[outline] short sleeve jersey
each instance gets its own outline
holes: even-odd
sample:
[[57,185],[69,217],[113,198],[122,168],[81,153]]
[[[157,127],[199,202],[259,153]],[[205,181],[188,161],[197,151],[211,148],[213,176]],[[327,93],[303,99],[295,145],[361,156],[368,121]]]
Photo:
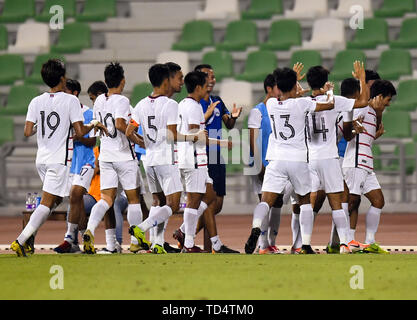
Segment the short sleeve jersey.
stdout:
[[260,131],[256,142],[258,146],[262,153],[262,162],[265,167],[269,164],[268,163],[265,158],[266,158],[266,152],[267,154],[269,136],[271,132],[270,120],[268,115],[266,106],[263,102],[260,103],[251,110],[248,119],[248,129],[258,129],[262,131]]
[[73,146],[70,142],[72,128],[72,124],[76,122],[83,122],[84,120],[79,101],[77,97],[61,92],[55,93],[45,93],[33,99],[29,105],[26,120],[37,125],[37,140],[38,148],[36,160],[36,164],[62,164],[67,165],[70,150]]

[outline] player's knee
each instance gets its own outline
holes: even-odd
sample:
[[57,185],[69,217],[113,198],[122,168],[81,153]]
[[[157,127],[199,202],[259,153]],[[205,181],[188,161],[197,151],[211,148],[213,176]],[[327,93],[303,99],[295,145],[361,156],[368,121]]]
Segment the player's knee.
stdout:
[[70,198],[70,202],[71,204],[78,203],[83,199],[84,193],[80,188],[73,188],[71,189]]
[[114,203],[114,199],[110,196],[106,194],[101,193],[103,194],[101,194],[101,199],[105,201],[108,205],[110,207],[112,207]]
[[376,208],[381,209],[385,206],[385,201],[383,196],[381,194],[381,196],[373,200],[371,204],[372,204],[372,206]]
[[349,212],[352,212],[358,210],[360,203],[360,197],[353,197],[355,198],[350,198],[349,200],[349,204],[348,208]]

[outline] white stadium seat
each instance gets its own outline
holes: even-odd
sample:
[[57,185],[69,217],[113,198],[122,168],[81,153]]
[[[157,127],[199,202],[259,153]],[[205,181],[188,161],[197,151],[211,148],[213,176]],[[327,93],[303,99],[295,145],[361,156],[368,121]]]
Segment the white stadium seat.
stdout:
[[[330,18],[326,18],[314,21],[311,41],[304,41],[302,45],[303,49],[326,50],[330,50],[334,49],[339,50],[343,50],[345,47],[345,36],[344,23],[342,20]],[[331,30],[331,32],[328,31]]]
[[328,0],[295,0],[295,4],[293,10],[286,10],[284,14],[286,18],[297,19],[312,19],[327,16],[328,12]]
[[205,9],[201,11],[197,11],[196,16],[196,20],[223,20],[227,19],[231,20],[240,19],[239,2],[238,0],[206,0]]
[[190,71],[189,56],[187,52],[177,51],[166,51],[168,52],[163,52],[161,53],[157,56],[156,63],[159,63],[174,62],[181,66],[182,71],[185,77],[185,75]]
[[17,44],[9,46],[8,53],[33,54],[46,53],[50,51],[49,28],[48,24],[39,23],[33,22],[29,22],[19,25],[17,32],[16,43]]
[[222,99],[227,107],[231,111],[234,103],[238,107],[243,107],[242,111],[242,115],[248,114],[250,110],[253,106],[253,102],[252,87],[251,83],[244,81],[239,81],[232,80],[228,81],[222,81],[219,94]]
[[352,6],[358,6],[358,5],[362,7],[364,15],[365,18],[369,18],[373,16],[372,4],[371,0],[339,0],[339,4],[337,9],[331,9],[330,12],[330,17],[339,18],[348,18],[352,17],[353,13],[350,12]]

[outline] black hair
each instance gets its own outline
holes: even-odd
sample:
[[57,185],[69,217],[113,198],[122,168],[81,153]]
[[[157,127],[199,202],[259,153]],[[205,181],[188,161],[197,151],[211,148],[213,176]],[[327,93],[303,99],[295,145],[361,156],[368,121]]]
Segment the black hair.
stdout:
[[344,80],[343,80],[341,84],[341,94],[343,97],[352,98],[353,98],[356,93],[359,92],[360,92],[360,84],[359,80],[352,78],[348,78]]
[[264,89],[265,93],[269,93],[267,91],[267,87],[273,88],[277,83],[276,82],[275,78],[273,74],[268,74],[265,79],[264,82]]
[[106,66],[104,73],[105,82],[108,88],[115,88],[119,87],[120,84],[124,78],[124,70],[122,66],[117,62],[113,62]]
[[51,59],[42,65],[41,74],[42,78],[46,85],[47,85],[51,88],[53,88],[57,86],[60,82],[61,81],[61,77],[64,77],[66,73],[66,69],[64,64],[61,60],[57,59]]
[[71,91],[72,95],[75,91],[77,91],[79,95],[81,92],[81,87],[80,83],[76,80],[71,79],[67,79],[66,84],[67,89]]
[[149,79],[153,87],[160,87],[165,79],[169,79],[170,75],[168,66],[164,64],[156,64],[152,66],[151,67],[148,72]]
[[289,92],[293,89],[297,82],[297,75],[295,71],[291,69],[287,68],[281,68],[283,69],[277,68],[273,73],[278,89],[279,89],[284,93]]
[[103,81],[96,81],[88,88],[87,93],[90,93],[94,95],[95,96],[97,96],[104,93],[108,93],[108,89],[106,85]]
[[194,69],[194,71],[202,71],[202,69],[213,69],[211,65],[207,64],[199,64],[201,65],[197,65]]
[[203,87],[206,82],[207,74],[203,72],[199,71],[194,71],[187,74],[184,79],[184,83],[185,83],[187,91],[189,94],[194,92],[197,86],[199,86]]
[[381,79],[379,75],[376,71],[370,70],[365,70],[366,78],[366,83],[367,83],[372,80],[377,80]]
[[317,90],[323,88],[327,81],[328,83],[328,79],[329,71],[328,70],[321,66],[314,66],[309,69],[307,73],[307,81],[309,85],[312,90]]
[[380,80],[375,80],[370,89],[370,98],[372,99],[381,94],[384,98],[389,96],[394,97],[397,93],[395,88],[391,82],[387,80],[383,80],[379,79]]
[[164,64],[168,67],[169,70],[170,76],[170,77],[174,77],[177,72],[180,71],[181,71],[181,66],[173,62],[168,62]]

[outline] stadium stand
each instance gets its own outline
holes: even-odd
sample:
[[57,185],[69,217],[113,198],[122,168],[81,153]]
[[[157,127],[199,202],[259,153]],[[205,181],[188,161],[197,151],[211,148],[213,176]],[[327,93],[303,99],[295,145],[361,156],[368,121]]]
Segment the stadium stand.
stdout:
[[343,0],[338,3],[338,5],[337,9],[330,9],[329,14],[330,17],[337,18],[350,18],[352,15],[351,8],[354,6],[359,6],[363,9],[364,17],[371,17],[373,16],[372,7],[372,1],[370,0]]
[[8,53],[29,54],[36,54],[49,52],[50,48],[49,27],[47,24],[41,23],[27,22],[22,24],[18,27],[16,43],[15,45],[10,45],[8,49]]
[[399,49],[393,49],[391,50],[387,50],[382,53],[379,61],[379,65],[377,70],[381,78],[389,80],[397,80],[403,75],[412,75],[412,65],[410,52],[405,50]]
[[74,0],[46,0],[43,8],[41,12],[42,13],[37,14],[35,18],[37,21],[44,22],[49,22],[51,18],[55,13],[50,14],[50,10],[53,6],[57,5],[62,7],[63,9],[64,15],[64,19],[67,20],[67,19],[75,17],[76,13],[76,1]]
[[25,21],[29,18],[34,17],[35,13],[35,0],[5,0],[2,13],[0,16],[0,23],[21,23]]
[[344,79],[348,78],[352,76],[352,67],[351,67],[356,60],[366,63],[366,56],[364,52],[359,50],[345,50],[337,53],[335,60],[334,65],[329,78],[334,81],[340,81]]
[[189,56],[187,52],[175,51],[166,51],[168,52],[163,52],[158,55],[156,59],[157,64],[158,63],[175,62],[181,66],[184,76],[191,70],[189,62]]
[[44,63],[50,59],[60,59],[60,60],[65,62],[65,57],[61,55],[57,54],[47,54],[37,55],[33,64],[33,68],[31,73],[25,80],[25,84],[42,85],[44,84],[41,75],[41,71],[43,63]]
[[40,91],[37,87],[28,85],[19,85],[11,87],[8,97],[7,104],[5,108],[1,108],[0,115],[10,115],[14,116],[21,115],[26,115],[29,103],[35,96],[39,95]]
[[6,26],[2,25],[0,25],[0,51],[7,50],[8,46],[8,31]]
[[[302,47],[305,49],[326,50],[335,49],[345,49],[345,35],[344,24],[342,20],[330,18],[325,18],[323,19],[319,19],[314,21],[313,29],[313,33],[312,37],[310,41],[303,41]],[[332,30],[332,32],[328,32],[328,30]]]
[[283,12],[283,6],[281,0],[252,0],[249,7],[246,11],[242,12],[242,19],[270,19],[274,15],[281,15]]
[[302,62],[304,65],[304,69],[306,73],[311,67],[319,65],[322,65],[322,58],[320,52],[315,50],[301,50],[297,51],[294,51],[291,57],[291,60],[289,66],[290,68],[298,62]]
[[404,16],[405,13],[414,12],[415,12],[416,7],[415,2],[414,0],[403,0],[399,1],[395,0],[384,0],[383,3],[382,7],[377,10],[374,11],[375,18],[376,17],[400,17]]
[[14,135],[14,121],[12,117],[4,116],[0,116],[0,146],[7,142],[13,142],[15,138]]
[[417,48],[417,18],[411,18],[403,21],[398,39],[395,40],[390,42],[390,47],[393,48],[405,48],[409,49],[413,48]]
[[292,19],[312,19],[326,16],[328,13],[328,0],[303,1],[305,0],[295,0],[295,4],[293,10],[285,10],[285,17]]
[[224,102],[227,107],[232,108],[234,103],[238,106],[242,106],[243,108],[242,112],[243,116],[248,113],[249,113],[250,109],[253,105],[254,101],[253,102],[252,88],[250,83],[246,81],[241,81],[232,80],[228,81],[222,81],[220,88],[220,96]]
[[91,32],[90,28],[88,24],[75,22],[66,24],[64,29],[60,32],[58,44],[51,46],[51,52],[60,53],[80,53],[83,49],[91,47]]
[[[301,27],[298,21],[294,20],[279,20],[272,23],[268,39],[266,42],[260,44],[260,48],[264,50],[289,50],[293,46],[301,46]],[[283,29],[286,32],[282,32]]]
[[204,47],[213,45],[214,42],[213,37],[213,28],[211,23],[207,21],[191,21],[184,25],[180,41],[172,45],[172,50],[195,51],[201,51]]
[[271,51],[257,51],[249,53],[246,63],[244,71],[242,74],[236,76],[236,80],[240,80],[252,82],[262,82],[269,73],[277,67],[277,61],[276,54]]
[[245,20],[239,20],[230,22],[227,26],[225,37],[223,42],[216,45],[217,50],[236,51],[242,51],[246,50],[250,46],[256,46],[258,43],[257,27],[255,23],[251,21]]
[[94,22],[92,21],[99,22],[104,21],[110,17],[116,16],[116,0],[85,0],[83,11],[79,14],[76,15],[76,20],[80,22]]
[[224,78],[233,77],[234,72],[233,69],[233,60],[232,56],[229,52],[221,51],[209,51],[211,52],[206,52],[202,58],[202,63],[211,65],[216,71],[216,80],[219,82],[223,80]]
[[409,113],[404,111],[400,111],[396,112],[388,111],[389,112],[384,112],[382,122],[383,120],[385,131],[384,138],[411,138],[411,118]]
[[383,19],[379,18],[364,19],[364,29],[358,29],[353,40],[347,42],[347,49],[375,49],[379,45],[385,44],[389,42],[388,30],[388,26],[387,22]]
[[130,102],[133,107],[135,107],[138,102],[142,99],[149,95],[152,91],[153,89],[152,85],[148,82],[144,82],[138,84],[134,86],[132,93],[130,97]]
[[0,55],[0,70],[3,70],[0,74],[0,85],[9,85],[13,84],[17,80],[23,80],[25,76],[24,61],[23,56],[19,55],[9,54]]
[[234,20],[240,18],[239,1],[237,0],[230,0],[226,1],[222,0],[207,0],[205,3],[205,9],[197,11],[196,16],[196,20]]
[[390,111],[397,111],[395,110],[404,111],[415,111],[417,107],[417,80],[407,80],[405,81],[401,81],[398,86],[398,92],[397,90],[398,96],[393,104],[389,107]]

